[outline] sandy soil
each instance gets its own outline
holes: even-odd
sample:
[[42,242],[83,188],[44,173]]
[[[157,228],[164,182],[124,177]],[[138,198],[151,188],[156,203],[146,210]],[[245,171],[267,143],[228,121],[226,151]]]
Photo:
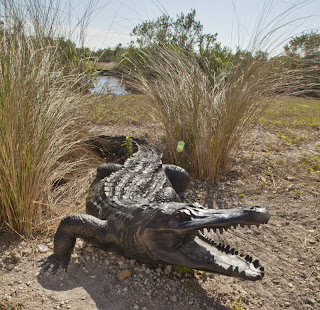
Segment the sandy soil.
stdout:
[[[131,309],[156,310],[175,309],[179,310],[204,309],[320,309],[320,234],[319,230],[320,214],[320,172],[311,171],[320,156],[320,129],[307,130],[270,129],[256,126],[243,144],[231,168],[218,184],[213,185],[194,179],[185,196],[186,201],[196,201],[210,208],[234,208],[258,205],[265,207],[272,215],[269,223],[258,228],[247,229],[241,228],[222,236],[228,243],[260,260],[266,270],[264,280],[256,282],[249,282],[203,272],[189,274],[168,266],[160,266],[156,269],[151,268],[84,244],[78,240],[67,274],[61,270],[55,275],[42,271],[40,261],[52,253],[52,238],[32,240],[14,239],[6,235],[0,235],[0,266],[1,270],[0,295],[0,309],[83,309]],[[95,128],[95,132],[132,135],[147,138],[160,146],[161,141],[153,138],[152,132],[158,132],[151,124],[150,128],[135,126],[120,127],[110,126]]]

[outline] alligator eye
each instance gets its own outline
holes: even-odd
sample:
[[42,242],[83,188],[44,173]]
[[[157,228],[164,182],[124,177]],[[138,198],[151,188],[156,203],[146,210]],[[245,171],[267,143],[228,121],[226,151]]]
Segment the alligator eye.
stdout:
[[191,216],[190,214],[183,211],[184,212],[180,211],[177,211],[173,213],[173,217],[178,220],[191,220]]

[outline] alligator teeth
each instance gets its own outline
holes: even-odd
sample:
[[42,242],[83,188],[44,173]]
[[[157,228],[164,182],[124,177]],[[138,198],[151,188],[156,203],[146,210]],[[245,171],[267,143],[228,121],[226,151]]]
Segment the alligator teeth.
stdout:
[[223,228],[219,228],[220,235],[221,234],[223,233]]
[[245,271],[242,271],[240,274],[241,277],[245,278],[246,274]]

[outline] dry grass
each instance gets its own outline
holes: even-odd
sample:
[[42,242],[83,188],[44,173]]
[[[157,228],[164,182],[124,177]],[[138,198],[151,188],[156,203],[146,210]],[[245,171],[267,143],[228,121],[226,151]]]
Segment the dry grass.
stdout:
[[[304,73],[297,69],[293,70],[284,69],[283,59],[276,58],[265,62],[252,57],[247,58],[245,62],[240,62],[229,71],[220,73],[212,76],[202,70],[193,55],[176,52],[176,48],[158,47],[157,57],[150,57],[147,69],[148,74],[138,68],[138,75],[133,77],[135,85],[149,99],[149,105],[155,116],[161,123],[165,132],[169,160],[185,167],[191,172],[193,176],[213,182],[224,172],[231,158],[237,151],[239,144],[249,129],[251,124],[256,121],[279,93],[290,95],[296,94],[297,85],[301,83]],[[177,152],[177,144],[180,140],[185,142],[185,148],[183,152]],[[308,65],[308,71],[313,66]],[[150,55],[141,55],[146,58]]]
[[[48,24],[52,7],[43,11],[37,2],[28,2],[25,6],[20,7],[11,1],[1,0],[2,16],[7,16],[6,23],[0,35],[1,46],[0,53],[0,206],[0,227],[5,225],[18,232],[30,233],[40,224],[47,210],[53,208],[57,192],[52,188],[52,184],[71,175],[79,175],[86,165],[86,161],[80,143],[84,119],[82,113],[83,98],[77,87],[85,83],[84,76],[79,70],[61,62],[61,52],[52,43],[55,15],[52,24]],[[79,155],[75,158],[70,157],[70,153]]]

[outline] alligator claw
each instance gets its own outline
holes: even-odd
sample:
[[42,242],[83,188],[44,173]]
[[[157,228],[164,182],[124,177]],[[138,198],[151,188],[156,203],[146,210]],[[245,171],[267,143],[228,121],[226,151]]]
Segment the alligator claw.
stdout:
[[47,258],[43,260],[42,261],[41,267],[42,267],[44,272],[49,271],[47,270],[52,269],[52,274],[56,274],[56,273],[60,267],[66,271],[69,263],[69,259],[67,259],[59,258],[57,255],[53,254]]

